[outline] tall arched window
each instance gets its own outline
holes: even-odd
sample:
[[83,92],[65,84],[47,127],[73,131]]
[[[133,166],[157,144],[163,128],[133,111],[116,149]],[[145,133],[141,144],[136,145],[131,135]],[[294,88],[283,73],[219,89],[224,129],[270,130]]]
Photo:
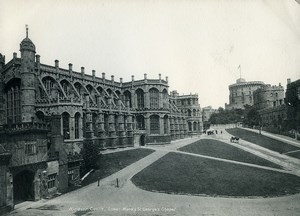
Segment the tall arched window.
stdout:
[[188,125],[189,131],[192,131],[192,123],[190,122],[188,122]]
[[157,115],[151,115],[150,118],[150,134],[159,134],[160,125],[159,124],[159,116]]
[[123,102],[125,102],[125,106],[128,107],[132,107],[131,100],[131,95],[130,91],[125,91],[124,94],[125,101]]
[[149,90],[150,96],[150,108],[159,108],[159,92],[156,88],[152,88]]
[[191,110],[188,109],[188,116],[191,116]]
[[197,131],[197,123],[195,121],[193,124],[193,130],[196,131]]
[[70,117],[69,113],[65,112],[62,115],[62,119],[63,131],[63,135],[64,139],[70,139],[70,126],[69,128]]
[[142,89],[138,89],[136,92],[137,98],[137,108],[144,108],[144,91]]
[[21,98],[20,86],[21,82],[20,79],[14,79],[10,81],[5,88],[6,102],[6,110],[7,122],[8,124],[13,123],[17,123],[21,122],[21,102],[20,104]]
[[144,116],[140,115],[139,114],[136,118],[137,124],[137,129],[141,130],[145,130],[145,125]]
[[80,126],[80,113],[76,113],[75,116],[75,139],[79,139],[80,137],[80,132],[79,134]]

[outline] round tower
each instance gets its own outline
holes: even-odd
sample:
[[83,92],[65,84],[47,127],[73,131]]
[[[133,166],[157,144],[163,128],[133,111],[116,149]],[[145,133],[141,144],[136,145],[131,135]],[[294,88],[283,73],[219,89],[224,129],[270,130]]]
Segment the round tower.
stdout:
[[21,45],[20,43],[21,61],[21,102],[22,106],[21,110],[22,116],[22,122],[31,122],[34,115],[35,102],[36,84],[36,76],[34,68],[35,64],[35,46],[32,41],[28,38],[28,27],[26,24],[26,38],[22,40]]

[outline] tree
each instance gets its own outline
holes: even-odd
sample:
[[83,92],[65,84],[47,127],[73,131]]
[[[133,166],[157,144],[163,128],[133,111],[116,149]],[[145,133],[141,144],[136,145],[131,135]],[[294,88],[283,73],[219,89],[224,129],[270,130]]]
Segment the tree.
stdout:
[[99,160],[99,149],[97,145],[93,140],[89,139],[85,139],[83,145],[82,154],[84,162],[84,166],[83,168],[84,172],[88,172],[91,169],[98,169],[97,161]]
[[245,110],[246,114],[245,123],[252,127],[252,126],[256,126],[261,125],[261,120],[258,110],[253,106],[251,107],[249,107]]

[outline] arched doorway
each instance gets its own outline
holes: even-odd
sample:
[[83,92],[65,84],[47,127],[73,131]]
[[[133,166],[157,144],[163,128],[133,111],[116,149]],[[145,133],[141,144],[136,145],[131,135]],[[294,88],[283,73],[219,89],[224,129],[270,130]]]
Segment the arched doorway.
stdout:
[[16,204],[25,201],[30,200],[34,200],[34,174],[33,172],[28,170],[24,170],[15,175],[13,181],[14,202]]
[[145,146],[145,135],[144,134],[140,136],[140,146]]

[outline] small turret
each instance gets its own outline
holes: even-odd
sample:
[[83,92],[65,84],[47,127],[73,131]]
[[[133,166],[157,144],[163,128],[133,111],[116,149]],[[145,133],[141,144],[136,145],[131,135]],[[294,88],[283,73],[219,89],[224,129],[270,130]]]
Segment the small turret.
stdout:
[[21,110],[22,116],[22,122],[31,122],[34,115],[35,97],[36,90],[35,88],[36,84],[35,59],[35,46],[32,42],[28,37],[28,27],[26,24],[26,38],[21,41],[20,47],[22,63],[21,64],[21,102],[22,106]]
[[22,58],[22,53],[23,55],[25,51],[30,52],[35,54],[36,49],[34,44],[33,43],[28,37],[28,25],[26,25],[26,38],[23,39],[20,45],[21,56]]

